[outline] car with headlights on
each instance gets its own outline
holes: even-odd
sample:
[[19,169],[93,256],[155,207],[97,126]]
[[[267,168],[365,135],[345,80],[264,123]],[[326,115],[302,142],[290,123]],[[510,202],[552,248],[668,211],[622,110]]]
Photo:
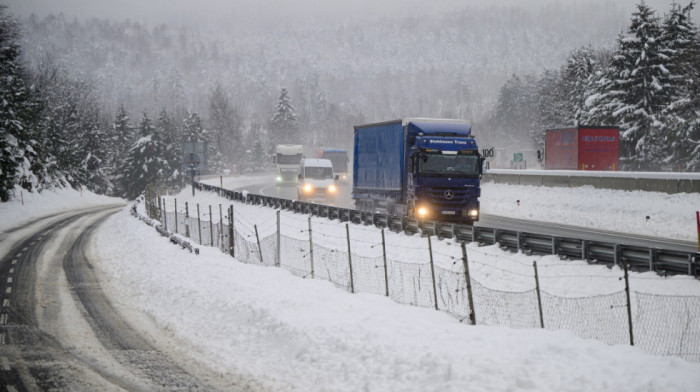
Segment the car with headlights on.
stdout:
[[336,183],[338,176],[334,174],[332,163],[329,159],[302,159],[299,172],[297,184],[297,196],[299,201],[319,201],[331,204],[335,201],[338,191]]

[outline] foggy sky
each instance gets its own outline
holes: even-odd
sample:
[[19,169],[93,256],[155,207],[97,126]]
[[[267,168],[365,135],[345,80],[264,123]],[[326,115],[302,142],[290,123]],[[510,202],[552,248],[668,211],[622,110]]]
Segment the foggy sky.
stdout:
[[[382,18],[397,14],[402,15],[419,15],[453,9],[457,6],[473,5],[477,6],[496,5],[527,7],[536,7],[553,3],[561,3],[562,0],[491,0],[487,2],[480,0],[0,0],[9,6],[11,12],[24,18],[34,13],[41,17],[51,14],[63,13],[65,17],[83,19],[94,17],[101,19],[124,20],[128,19],[151,24],[164,23],[174,23],[194,26],[210,24],[239,25],[244,28],[256,28],[272,26],[279,28],[299,28],[317,25],[339,24],[353,20],[376,17]],[[630,15],[641,0],[566,0],[565,3],[592,3],[613,2],[627,11]],[[661,15],[669,9],[672,0],[645,0],[649,5]],[[697,24],[700,17],[700,11],[697,6],[693,14],[693,20]],[[680,4],[685,5],[691,0],[680,0]]]

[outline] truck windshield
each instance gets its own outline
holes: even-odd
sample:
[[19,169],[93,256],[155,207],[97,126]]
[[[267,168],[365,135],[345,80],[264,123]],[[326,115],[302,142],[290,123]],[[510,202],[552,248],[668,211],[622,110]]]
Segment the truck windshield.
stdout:
[[333,179],[333,169],[330,167],[305,167],[304,172],[304,177],[307,179]]
[[324,151],[322,158],[331,160],[333,167],[336,172],[347,172],[347,153],[338,151],[333,152]]
[[279,164],[299,164],[302,158],[302,154],[300,153],[293,155],[289,155],[278,153],[277,156],[276,162]]
[[479,172],[478,168],[479,158],[477,155],[455,155],[429,154],[424,156],[427,160],[419,159],[419,174],[442,176],[456,176],[471,177],[478,176]]

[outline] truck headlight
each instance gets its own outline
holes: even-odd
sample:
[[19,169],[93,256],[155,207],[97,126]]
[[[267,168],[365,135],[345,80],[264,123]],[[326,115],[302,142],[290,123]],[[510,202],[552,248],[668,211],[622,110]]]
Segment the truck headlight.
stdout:
[[474,218],[478,217],[479,213],[478,209],[471,209],[469,212],[469,216],[473,218]]
[[312,185],[307,183],[308,184],[304,184],[302,190],[307,193],[311,193],[313,191],[313,187]]
[[424,206],[418,206],[416,210],[417,216],[420,218],[424,218],[428,216],[429,212],[428,208]]
[[328,188],[328,193],[336,193],[337,189],[337,187],[335,185],[331,184]]
[[277,176],[276,179],[277,182],[281,182],[282,181],[282,177],[281,176]]

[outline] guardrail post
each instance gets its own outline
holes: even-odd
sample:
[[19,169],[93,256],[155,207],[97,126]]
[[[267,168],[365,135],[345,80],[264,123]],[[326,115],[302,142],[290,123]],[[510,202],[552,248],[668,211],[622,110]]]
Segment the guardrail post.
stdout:
[[280,217],[280,213],[279,209],[276,213],[276,225],[277,231],[276,235],[277,237],[276,258],[275,263],[277,267],[279,267],[281,263],[280,259],[281,249],[281,232]]
[[657,250],[653,248],[650,248],[649,251],[649,269],[650,271],[654,271],[654,265],[656,264],[657,260]]
[[255,234],[256,236],[256,240],[258,248],[259,254],[260,263],[262,264],[263,262],[263,258],[262,249],[260,243],[259,235],[258,232],[257,225],[254,225]]
[[628,274],[628,266],[626,260],[623,260],[624,271],[625,289],[626,299],[627,303],[628,323],[629,328],[630,344],[632,346],[634,346],[633,331],[632,317],[631,308],[630,294]]
[[430,264],[432,280],[433,293],[434,297],[434,305],[436,310],[439,310],[438,303],[436,285],[433,256],[431,237],[430,235],[427,236],[428,240],[429,249],[430,257]]
[[186,238],[190,238],[190,232],[189,228],[190,220],[189,215],[188,202],[185,202],[185,212],[186,234]]
[[476,325],[474,305],[473,301],[471,281],[468,263],[468,258],[466,249],[466,245],[464,241],[462,241],[461,246],[462,250],[463,260],[465,275],[468,299],[469,310],[470,310],[469,314],[470,324],[472,325]]
[[197,202],[197,212],[198,228],[199,240],[199,244],[202,245],[201,225],[200,210],[199,205]]
[[385,235],[383,227],[381,230],[382,242],[383,262],[384,266],[385,288],[385,294],[388,298],[389,296],[389,290],[388,275],[387,260],[386,256]]
[[535,277],[536,289],[538,304],[539,315],[541,328],[544,328],[543,314],[541,298],[541,295],[539,282],[538,273],[536,261],[533,261],[534,275]]
[[210,234],[210,246],[212,246],[212,248],[214,244],[213,237],[213,223],[212,208],[210,204],[209,207],[209,214],[210,220],[209,218]]
[[478,239],[478,228],[476,225],[472,225],[472,242],[474,242],[476,243]]
[[175,232],[177,235],[178,233],[178,217],[177,200],[175,197],[174,202],[174,212],[175,210],[174,218],[175,216],[174,220],[175,228],[174,226]]
[[614,244],[614,264],[615,266],[619,266],[621,262],[622,258],[622,248],[620,244]]
[[309,256],[310,258],[310,275],[313,280],[314,278],[314,274],[315,274],[314,270],[313,249],[312,228],[311,216],[309,216],[308,219],[309,244],[310,248]]
[[346,231],[347,241],[348,257],[349,267],[350,277],[350,281],[351,293],[354,293],[354,281],[352,263],[352,257],[350,241],[349,226],[350,225],[346,223]]
[[587,261],[588,261],[588,241],[586,240],[582,240],[581,243],[581,254],[582,260]]
[[560,239],[557,237],[552,237],[552,255],[558,255],[559,253],[559,249]]
[[519,251],[523,252],[524,250],[524,233],[522,232],[517,232],[517,247]]

